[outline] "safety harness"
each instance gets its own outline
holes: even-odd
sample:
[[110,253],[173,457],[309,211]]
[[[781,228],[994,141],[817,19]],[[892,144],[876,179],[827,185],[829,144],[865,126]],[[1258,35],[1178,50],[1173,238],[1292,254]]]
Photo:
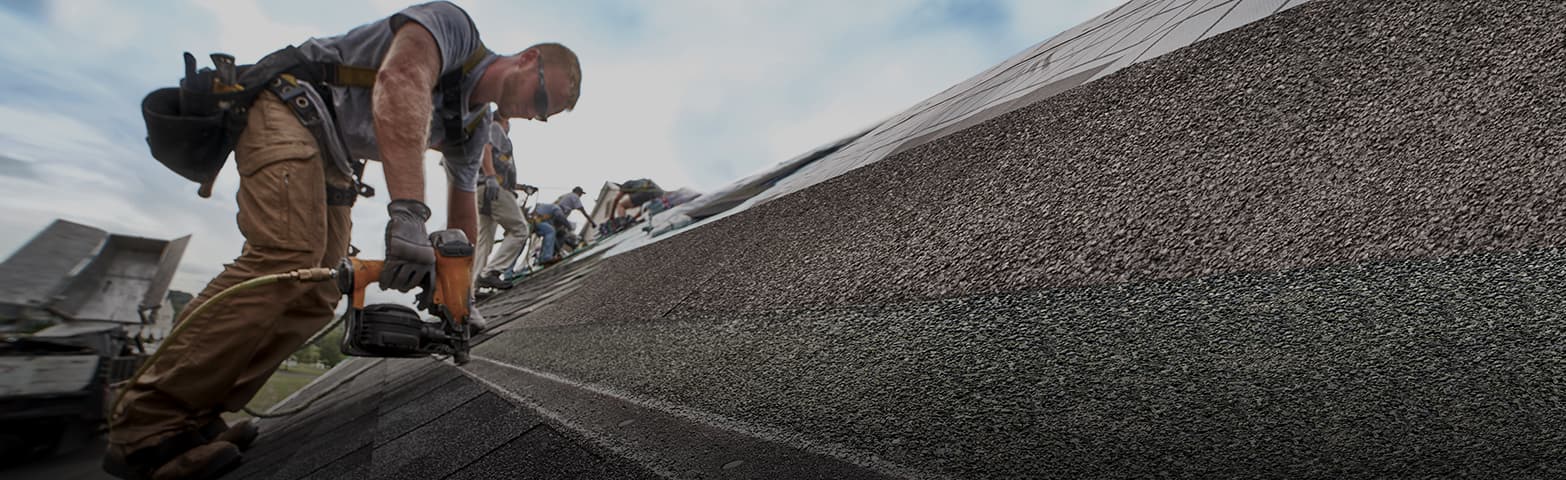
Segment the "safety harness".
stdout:
[[[491,52],[481,44],[464,61],[460,69],[443,74],[439,79],[436,88],[441,97],[442,122],[446,138],[466,140],[481,122],[483,116],[476,116],[473,121],[463,122],[462,115],[463,110],[461,90],[464,80]],[[343,87],[373,89],[378,70],[374,68],[325,62],[301,60],[300,66],[288,71],[297,78],[320,84]]]
[[[303,61],[295,72],[316,78],[315,83],[303,80],[293,73],[283,74],[269,83],[268,88],[292,109],[303,125],[313,133],[325,155],[342,173],[353,178],[354,184],[349,190],[326,185],[327,204],[333,206],[352,206],[358,196],[370,197],[374,195],[374,189],[362,181],[365,162],[351,157],[339,131],[333,123],[331,90],[324,86],[334,86],[369,90],[373,88],[378,69],[326,62]],[[465,148],[467,141],[482,122],[483,118],[480,114],[468,122],[463,122],[462,85],[467,76],[488,56],[489,52],[482,45],[465,59],[461,68],[442,75],[438,81],[436,90],[441,96],[441,118],[448,150],[454,148],[458,155],[466,155]]]

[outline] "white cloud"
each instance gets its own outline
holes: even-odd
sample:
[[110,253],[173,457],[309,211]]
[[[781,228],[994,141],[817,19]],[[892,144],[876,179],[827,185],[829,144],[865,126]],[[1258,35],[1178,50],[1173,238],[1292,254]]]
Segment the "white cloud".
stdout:
[[[286,45],[299,43],[310,37],[328,35],[333,33],[320,32],[306,26],[281,22],[273,18],[273,13],[284,13],[262,8],[255,0],[190,0],[193,6],[203,9],[214,17],[217,34],[214,45],[206,47],[212,51],[220,51],[234,55],[236,59],[257,59]],[[287,19],[289,15],[277,15]]]
[[[955,27],[917,32],[900,31],[907,19],[930,20],[930,6],[912,2],[661,2],[655,5],[631,4],[616,14],[632,20],[618,32],[604,32],[593,12],[582,13],[580,4],[517,5],[511,2],[465,2],[491,47],[504,52],[539,41],[560,40],[579,52],[588,78],[579,111],[558,117],[548,125],[519,125],[514,134],[526,181],[560,188],[546,192],[549,199],[570,185],[585,185],[590,190],[601,181],[650,176],[666,184],[710,189],[874,124],[1054,33],[1011,33],[1024,40],[999,50],[976,32]],[[1023,26],[1032,31],[1073,25],[1070,15],[1048,15],[1048,9],[1066,2],[1030,2],[1026,6],[1031,17],[996,26],[1002,30]],[[703,125],[710,118],[718,118],[722,125]]]
[[123,20],[140,17],[142,7],[132,3],[103,0],[74,0],[67,2],[58,2],[52,5],[51,12],[54,21],[63,30],[90,48],[123,48],[147,34],[144,29],[148,24],[141,22],[128,22]]
[[[504,54],[541,41],[562,41],[583,59],[585,83],[578,109],[544,124],[517,122],[512,130],[523,181],[545,187],[540,196],[549,200],[578,184],[594,194],[602,181],[651,176],[667,187],[689,185],[708,190],[876,123],[1063,29],[1114,6],[1118,1],[1071,1],[1016,0],[999,4],[1010,16],[995,24],[944,23],[933,3],[898,0],[802,1],[517,2],[496,0],[469,0],[459,2],[473,15],[489,47]],[[238,179],[231,166],[220,177],[212,200],[194,197],[195,186],[161,170],[147,155],[135,106],[143,92],[178,78],[180,52],[224,51],[246,61],[307,38],[334,35],[407,6],[408,0],[368,0],[368,8],[333,7],[301,19],[279,5],[251,0],[170,0],[152,4],[77,0],[53,5],[50,25],[37,25],[0,13],[0,23],[16,40],[0,44],[0,60],[19,66],[11,79],[53,96],[52,88],[73,93],[55,98],[0,98],[0,153],[31,161],[41,180],[0,179],[14,195],[5,226],[20,226],[0,235],[0,247],[18,245],[56,216],[127,233],[165,238],[194,234],[175,288],[196,290],[240,249],[233,198]],[[377,166],[367,176],[383,193],[355,208],[355,242],[367,256],[380,257],[386,196]],[[429,228],[444,228],[444,176],[432,157],[426,162],[428,202],[436,213]]]
[[75,188],[125,193],[140,190],[143,186],[133,171],[141,166],[123,160],[135,159],[142,156],[121,143],[112,140],[97,127],[77,119],[50,112],[22,109],[0,105],[0,145],[5,145],[7,156],[31,162],[33,170],[45,179]]

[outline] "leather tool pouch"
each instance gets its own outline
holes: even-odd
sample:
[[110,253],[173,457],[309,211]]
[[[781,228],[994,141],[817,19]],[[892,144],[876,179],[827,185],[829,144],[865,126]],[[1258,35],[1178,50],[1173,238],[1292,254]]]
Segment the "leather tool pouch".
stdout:
[[256,91],[246,90],[219,92],[213,89],[216,72],[210,69],[195,70],[195,59],[191,54],[185,53],[186,75],[177,88],[162,88],[149,93],[142,101],[142,111],[147,130],[147,141],[153,157],[165,166],[181,176],[198,183],[209,183],[214,179],[233,150],[245,123],[245,112]]
[[162,88],[149,93],[142,101],[142,112],[147,131],[147,140],[152,156],[175,173],[196,183],[211,184],[234,149],[245,126],[248,108],[268,81],[300,64],[302,56],[291,46],[269,55],[256,64],[235,67],[230,83],[219,82],[219,72],[210,68],[196,69],[196,58],[187,51],[184,55],[185,75],[178,87]]
[[230,112],[187,112],[180,107],[180,88],[164,88],[155,91],[145,97],[142,103],[142,110],[147,129],[147,141],[153,157],[171,170],[185,178],[198,183],[206,183],[213,180],[234,148],[237,138],[230,126],[234,121]]

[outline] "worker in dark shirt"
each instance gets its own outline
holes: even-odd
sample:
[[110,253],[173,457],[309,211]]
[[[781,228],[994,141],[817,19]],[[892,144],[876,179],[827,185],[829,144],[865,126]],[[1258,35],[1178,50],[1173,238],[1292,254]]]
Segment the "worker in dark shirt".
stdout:
[[[614,218],[624,217],[630,208],[637,208],[656,198],[663,196],[665,192],[658,184],[649,179],[633,179],[620,184],[619,191],[614,202],[615,208]],[[636,217],[640,218],[640,211]]]

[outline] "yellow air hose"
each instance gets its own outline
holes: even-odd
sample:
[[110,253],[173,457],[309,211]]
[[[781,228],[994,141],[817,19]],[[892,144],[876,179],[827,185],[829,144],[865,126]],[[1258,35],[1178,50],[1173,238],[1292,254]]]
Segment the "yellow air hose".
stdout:
[[[209,306],[223,301],[233,294],[252,288],[271,284],[286,280],[305,282],[318,282],[333,279],[336,275],[335,269],[327,267],[318,267],[295,270],[288,272],[267,275],[251,279],[225,289],[204,302],[188,314],[184,316],[185,320],[178,323],[164,339],[165,343],[170,342],[199,317]],[[110,411],[110,417],[118,416],[120,405],[126,393],[134,384],[159,357],[165,350],[161,347],[144,361],[127,383],[118,391]]]

